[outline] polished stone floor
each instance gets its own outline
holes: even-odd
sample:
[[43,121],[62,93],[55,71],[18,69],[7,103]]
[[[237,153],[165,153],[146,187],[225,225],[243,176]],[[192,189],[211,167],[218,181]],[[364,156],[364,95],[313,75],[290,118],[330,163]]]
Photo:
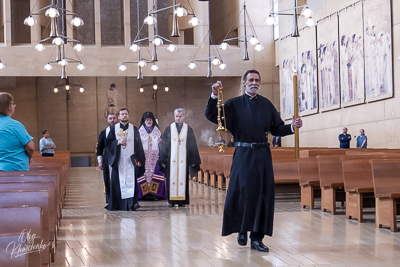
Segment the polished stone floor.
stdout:
[[236,235],[221,237],[221,225],[225,192],[198,183],[190,182],[191,206],[183,208],[167,208],[167,201],[140,201],[142,207],[137,211],[108,211],[103,208],[105,203],[102,182],[102,172],[95,168],[71,168],[71,175],[68,186],[65,206],[59,234],[55,263],[51,266],[163,266],[167,267],[176,266],[228,266],[358,266],[400,266],[400,233],[393,233],[386,229],[377,229],[373,222],[360,224],[356,221],[346,219],[344,214],[332,216],[319,210],[301,210],[299,200],[280,200],[276,205],[274,236],[267,237],[263,240],[270,248],[269,254],[250,250],[249,245],[241,247],[237,244]]

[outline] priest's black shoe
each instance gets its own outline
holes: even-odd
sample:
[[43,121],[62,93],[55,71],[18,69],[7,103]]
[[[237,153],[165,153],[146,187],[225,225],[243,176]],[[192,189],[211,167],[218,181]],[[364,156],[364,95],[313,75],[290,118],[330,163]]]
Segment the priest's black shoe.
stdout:
[[238,233],[238,237],[237,238],[238,244],[242,246],[246,246],[247,244],[247,233]]
[[251,241],[251,249],[258,250],[256,251],[263,252],[269,252],[269,248],[262,243],[262,241],[254,240],[256,241]]
[[137,203],[135,204],[134,205],[134,206],[129,210],[134,211],[140,208],[141,206]]
[[170,203],[169,202],[168,207],[174,207],[174,204]]

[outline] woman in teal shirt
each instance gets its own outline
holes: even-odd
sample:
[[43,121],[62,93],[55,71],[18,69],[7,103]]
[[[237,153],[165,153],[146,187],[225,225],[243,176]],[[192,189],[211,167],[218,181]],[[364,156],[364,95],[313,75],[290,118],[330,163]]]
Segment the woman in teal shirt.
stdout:
[[12,95],[6,92],[0,92],[0,167],[0,171],[29,171],[29,163],[34,151],[33,137],[28,134],[23,124],[11,118],[15,111],[16,105],[12,96]]
[[366,137],[364,129],[360,129],[360,136],[357,137],[357,148],[367,148],[367,135]]

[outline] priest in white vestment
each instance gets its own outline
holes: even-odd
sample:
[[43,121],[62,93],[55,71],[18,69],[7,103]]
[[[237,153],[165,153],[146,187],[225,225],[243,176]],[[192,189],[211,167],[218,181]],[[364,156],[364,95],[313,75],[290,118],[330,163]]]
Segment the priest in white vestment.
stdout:
[[110,194],[107,209],[110,210],[135,210],[139,208],[137,178],[143,175],[145,161],[143,149],[138,129],[129,122],[129,112],[125,107],[119,111],[118,116],[120,122],[110,129],[110,131],[106,139],[106,145],[108,153],[108,162],[111,168]]
[[160,148],[159,163],[161,170],[165,173],[167,181],[167,191],[169,207],[173,207],[175,205],[182,206],[189,205],[189,173],[193,175],[200,169],[199,166],[201,162],[196,141],[193,130],[190,126],[183,122],[185,117],[185,112],[183,108],[177,108],[174,112],[175,121],[171,125],[167,126],[164,132]]

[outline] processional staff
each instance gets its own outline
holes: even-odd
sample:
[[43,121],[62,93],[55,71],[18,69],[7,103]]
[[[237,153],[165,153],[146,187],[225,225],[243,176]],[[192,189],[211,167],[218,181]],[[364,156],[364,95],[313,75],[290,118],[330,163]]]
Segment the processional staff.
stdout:
[[[293,121],[297,119],[299,117],[298,112],[298,89],[297,74],[296,70],[294,70],[293,81],[293,94],[294,106],[294,110]],[[295,146],[295,159],[299,159],[299,128],[295,127],[292,128],[294,128]]]

